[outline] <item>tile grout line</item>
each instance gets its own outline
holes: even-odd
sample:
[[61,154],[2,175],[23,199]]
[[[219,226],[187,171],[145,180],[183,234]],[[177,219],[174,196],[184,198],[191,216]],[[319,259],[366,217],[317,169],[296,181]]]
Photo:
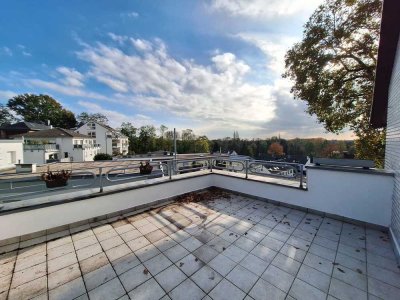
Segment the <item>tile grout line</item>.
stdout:
[[13,261],[13,266],[11,275],[10,282],[9,286],[7,290],[6,299],[9,299],[9,295],[12,289],[11,288],[12,282],[14,277],[16,264],[19,252],[19,249],[16,250],[16,255],[14,263]]
[[333,275],[336,264],[337,255],[339,251],[339,247],[340,241],[342,237],[343,227],[344,226],[342,220],[341,223],[339,237],[335,253],[335,257],[333,263],[334,263],[333,266],[330,277],[330,281],[327,293],[327,297],[328,296],[330,295],[330,291],[332,283]]
[[[88,292],[85,281],[84,280],[83,275],[77,254],[77,251],[75,246],[74,241],[72,238],[72,234],[70,234],[71,239],[73,248],[74,248],[74,253],[77,260],[77,264],[79,269],[86,293],[85,294],[89,295]],[[79,295],[78,297],[82,296],[83,295]],[[92,230],[91,227],[90,230]],[[84,231],[83,229],[82,233]],[[76,279],[72,279],[74,280]],[[71,282],[72,280],[71,281],[68,282]],[[64,284],[66,284],[65,282]],[[75,298],[77,298],[76,296]]]

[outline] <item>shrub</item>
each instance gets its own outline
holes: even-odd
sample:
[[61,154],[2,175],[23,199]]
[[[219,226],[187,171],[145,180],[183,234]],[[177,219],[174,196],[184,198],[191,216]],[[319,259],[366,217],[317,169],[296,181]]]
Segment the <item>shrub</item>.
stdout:
[[110,154],[104,153],[99,153],[95,155],[93,159],[94,159],[94,161],[110,160],[112,160],[112,156]]

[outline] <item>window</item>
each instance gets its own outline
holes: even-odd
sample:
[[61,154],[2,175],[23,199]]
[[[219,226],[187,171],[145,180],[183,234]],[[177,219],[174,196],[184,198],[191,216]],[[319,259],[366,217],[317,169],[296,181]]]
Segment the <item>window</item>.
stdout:
[[68,152],[64,152],[64,158],[68,158],[69,157],[69,153]]
[[91,137],[96,138],[96,132],[88,132],[88,135]]
[[88,123],[87,127],[89,128],[87,129],[92,129],[92,130],[96,129],[96,124],[94,123]]

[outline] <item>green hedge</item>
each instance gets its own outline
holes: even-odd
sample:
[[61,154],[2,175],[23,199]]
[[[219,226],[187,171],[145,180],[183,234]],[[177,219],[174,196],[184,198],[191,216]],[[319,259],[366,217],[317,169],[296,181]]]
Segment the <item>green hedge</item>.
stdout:
[[112,160],[112,156],[110,154],[104,153],[99,153],[94,156],[94,161],[110,160]]

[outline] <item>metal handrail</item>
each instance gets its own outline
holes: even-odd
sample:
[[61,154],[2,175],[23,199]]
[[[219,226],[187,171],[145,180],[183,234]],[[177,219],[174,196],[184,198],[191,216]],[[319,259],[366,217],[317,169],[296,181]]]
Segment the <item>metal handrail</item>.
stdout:
[[[187,172],[199,171],[204,169],[208,169],[210,165],[210,160],[202,157],[203,158],[184,159],[176,160],[172,160],[172,169],[174,172],[176,174],[184,172],[186,173]],[[189,165],[187,166],[181,166],[184,167],[188,167],[190,168],[184,169],[179,169],[178,164],[182,163],[189,163]],[[193,162],[202,162],[203,165],[199,167],[194,167],[190,165],[191,162],[193,166]]]
[[[72,166],[73,163],[67,162],[68,166],[64,168],[60,167],[52,171],[57,171],[63,169],[69,169],[72,173],[68,187],[52,188],[51,190],[43,189],[45,183],[39,179],[46,171],[31,173],[0,174],[0,203],[7,199],[38,194],[43,194],[49,191],[56,191],[62,189],[74,189],[94,187],[99,188],[99,192],[103,192],[104,185],[119,182],[133,180],[141,180],[160,175],[173,179],[173,176],[184,173],[195,172],[206,170],[213,173],[213,170],[219,170],[244,174],[246,179],[251,175],[280,178],[291,180],[299,180],[299,188],[303,188],[305,181],[303,173],[303,165],[294,163],[279,162],[273,161],[247,160],[238,160],[227,157],[211,156],[213,157],[204,157],[185,159],[161,161],[154,161],[150,162],[154,169],[160,168],[162,172],[154,172],[148,175],[139,174],[140,161],[132,161],[125,165],[122,163],[114,167],[116,161],[102,161],[100,166],[96,167],[83,167],[75,169]],[[256,167],[263,166],[264,168],[279,167],[280,171],[273,173],[268,173]],[[81,178],[83,182],[73,182],[80,179]],[[291,169],[290,173],[283,172]],[[201,162],[201,167],[196,164]],[[195,165],[191,166],[194,161]]]
[[[135,176],[128,177],[122,178],[112,179],[109,177],[111,172],[116,171],[123,171],[125,172],[121,173],[113,175],[117,177],[120,176],[125,176],[131,174],[141,174],[137,172],[131,173],[126,173],[126,170],[139,170],[140,164],[135,164],[137,165],[133,166],[130,164],[126,167],[115,167],[109,170],[104,174],[105,179],[111,182],[125,181],[133,178],[148,178],[149,175]],[[166,171],[167,169],[167,174],[165,174],[164,168],[159,168],[162,172],[162,176],[168,175],[169,168],[168,164],[159,162],[158,163],[154,162],[155,163],[151,162],[150,165],[152,165],[154,169],[155,166],[161,167],[160,166],[164,167],[165,166]]]
[[[94,186],[97,178],[97,175],[93,172],[87,171],[79,172],[75,172],[75,170],[71,170],[71,177],[68,181],[73,183],[74,180],[77,180],[76,176],[82,176],[91,175],[92,181],[88,183],[82,184],[78,184],[76,185],[72,184],[68,186],[58,187],[52,188],[51,191],[55,191],[62,190],[79,188],[90,187]],[[32,188],[37,187],[41,187],[45,186],[45,182],[40,179],[40,176],[35,176],[33,181],[37,184],[31,184],[23,186],[15,186],[16,183],[23,183],[23,180],[17,181],[9,181],[9,187],[0,189],[0,191],[15,191]],[[0,194],[0,204],[1,202],[19,195],[25,196],[32,195],[44,194],[48,192],[48,190],[40,190],[38,191],[24,191],[18,194],[4,195]],[[41,172],[44,173],[46,172]]]
[[[253,174],[256,174],[264,176],[275,177],[290,178],[294,178],[298,177],[298,174],[297,165],[295,166],[291,164],[276,163],[267,161],[262,162],[260,161],[251,161],[248,166],[249,172]],[[265,166],[267,165],[270,167],[287,168],[287,170],[293,170],[293,173],[283,174],[286,170],[284,170],[278,169],[276,173],[267,173],[257,170],[256,166],[266,167]],[[266,168],[266,171],[271,172],[272,172],[271,168]]]
[[[245,171],[246,169],[245,161],[241,160],[234,160],[227,158],[216,158],[218,159],[213,159],[212,162],[213,168],[221,170],[223,170],[225,169],[229,171],[240,172]],[[231,165],[232,167],[232,163],[236,163],[235,164],[241,165],[241,169],[240,167],[239,169],[226,166],[219,166],[218,167],[217,162],[221,162],[219,161],[225,162],[229,162]]]

